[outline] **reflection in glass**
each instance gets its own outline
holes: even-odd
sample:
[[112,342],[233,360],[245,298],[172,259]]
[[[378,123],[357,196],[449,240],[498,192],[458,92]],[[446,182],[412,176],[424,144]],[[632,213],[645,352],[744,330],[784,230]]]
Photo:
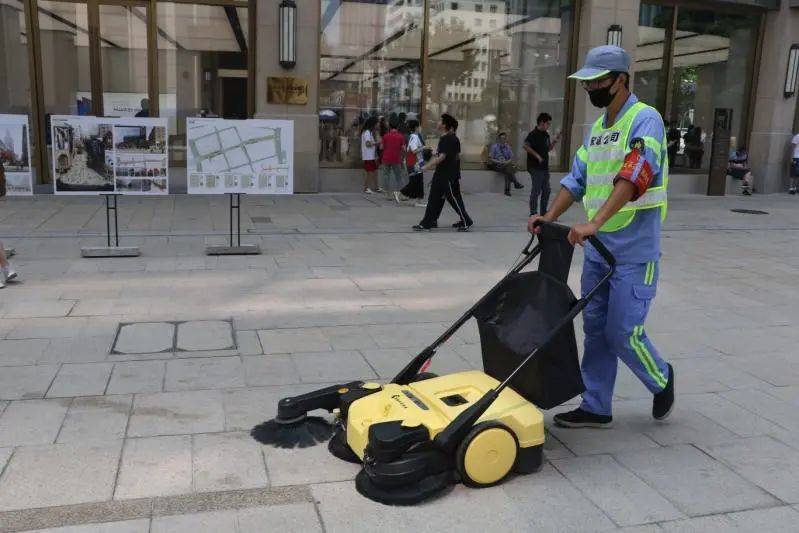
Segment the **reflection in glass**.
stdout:
[[672,7],[642,3],[640,7],[637,45],[634,55],[634,92],[639,99],[663,112],[665,106],[666,86],[666,76],[662,71],[664,62],[665,44],[670,38],[674,10]]
[[[460,122],[459,133],[462,144],[462,162],[477,164],[485,162],[488,146],[500,131],[506,131],[515,154],[521,162],[521,145],[528,131],[534,127],[535,118],[541,111],[553,115],[553,130],[563,129],[564,90],[568,56],[572,10],[568,2],[532,0],[527,2],[501,2],[502,9],[490,9],[488,14],[475,8],[476,2],[463,2],[455,10],[450,2],[433,2],[429,19],[429,53],[425,131],[431,145],[434,141],[435,123],[442,112],[452,113]],[[556,162],[560,154],[552,153],[549,160]]]
[[142,116],[149,117],[147,43],[146,10],[142,7],[135,7],[108,5],[99,5],[100,26],[100,53],[102,69],[103,107],[105,116],[120,117]]
[[48,153],[45,161],[50,161],[52,141],[51,136],[50,119],[51,115],[92,115],[88,20],[88,12],[86,4],[43,0],[38,0],[38,16],[41,51],[40,57],[42,68],[45,121],[45,133]]
[[185,117],[210,116],[237,119],[247,119],[247,88],[248,10],[244,8],[159,2],[157,8],[160,116],[169,118],[171,160],[185,161]]
[[674,120],[683,136],[684,151],[674,163],[678,166],[707,170],[712,138],[714,109],[719,108],[733,108],[732,135],[735,140],[743,138],[746,113],[746,82],[751,73],[751,65],[756,35],[757,17],[680,9],[678,13],[674,50],[673,83],[670,108],[666,115]]
[[404,113],[412,119],[421,112],[421,64],[423,0],[406,0],[402,2],[321,0],[321,47],[319,100],[320,110],[320,163],[324,166],[354,166],[359,163],[361,155],[359,130],[365,119],[372,115],[386,115]]
[[18,0],[1,0],[0,5],[0,48],[2,52],[2,62],[0,62],[0,114],[28,114],[31,108],[30,89],[28,65],[27,35],[23,3]]

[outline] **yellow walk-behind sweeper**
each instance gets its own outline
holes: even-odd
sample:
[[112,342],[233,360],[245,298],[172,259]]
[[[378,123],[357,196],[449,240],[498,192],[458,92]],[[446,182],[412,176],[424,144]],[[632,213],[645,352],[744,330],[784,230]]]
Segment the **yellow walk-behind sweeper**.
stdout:
[[[577,300],[566,283],[574,249],[567,241],[568,227],[542,222],[537,244],[531,251],[532,238],[508,274],[430,346],[422,351],[388,384],[355,381],[280,400],[277,417],[253,429],[252,435],[263,443],[281,447],[307,447],[332,436],[328,447],[335,456],[364,466],[356,478],[357,491],[373,500],[387,504],[406,505],[423,501],[459,481],[477,487],[496,485],[513,472],[526,475],[541,468],[545,435],[541,409],[548,409],[566,402],[583,391],[573,321],[601,285],[607,283],[613,272],[615,259],[596,237],[589,240],[611,266],[607,275],[582,298]],[[439,377],[423,371],[439,347],[473,316],[478,322],[484,371],[466,371]],[[307,413],[320,408],[335,414],[335,426]],[[538,255],[538,271],[521,272]]]

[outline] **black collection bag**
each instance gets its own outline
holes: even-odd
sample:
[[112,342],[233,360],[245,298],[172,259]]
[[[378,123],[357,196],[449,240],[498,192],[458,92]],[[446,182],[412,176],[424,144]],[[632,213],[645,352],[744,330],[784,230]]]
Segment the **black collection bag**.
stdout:
[[6,196],[7,192],[7,185],[6,181],[5,170],[2,164],[0,162],[0,197]]
[[[502,382],[534,351],[543,345],[577,301],[567,282],[574,248],[556,230],[550,229],[542,235],[540,242],[541,252],[538,271],[510,275],[501,286],[478,305],[474,312],[480,334],[484,371]],[[541,409],[549,409],[570,400],[585,390],[580,369],[573,322],[569,321],[555,335],[516,376],[510,383],[511,388]]]

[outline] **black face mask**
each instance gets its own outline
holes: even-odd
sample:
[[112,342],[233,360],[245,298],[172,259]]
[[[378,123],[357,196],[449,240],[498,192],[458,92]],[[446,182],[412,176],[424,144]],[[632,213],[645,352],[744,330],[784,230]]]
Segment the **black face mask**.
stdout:
[[599,108],[605,108],[609,106],[616,94],[610,94],[610,89],[613,85],[613,82],[611,85],[606,87],[587,91],[592,105]]
[[600,108],[606,108],[612,101],[614,96],[610,92],[610,87],[606,87],[604,88],[596,89],[587,91],[591,102],[595,107]]

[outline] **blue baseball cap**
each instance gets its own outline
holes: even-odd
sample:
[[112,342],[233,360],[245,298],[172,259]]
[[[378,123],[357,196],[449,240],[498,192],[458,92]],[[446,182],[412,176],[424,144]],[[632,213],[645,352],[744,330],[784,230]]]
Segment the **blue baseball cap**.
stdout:
[[581,80],[593,80],[606,75],[611,72],[618,72],[629,73],[630,61],[630,56],[623,48],[612,45],[602,45],[589,50],[584,65],[581,69],[569,76],[569,78]]

